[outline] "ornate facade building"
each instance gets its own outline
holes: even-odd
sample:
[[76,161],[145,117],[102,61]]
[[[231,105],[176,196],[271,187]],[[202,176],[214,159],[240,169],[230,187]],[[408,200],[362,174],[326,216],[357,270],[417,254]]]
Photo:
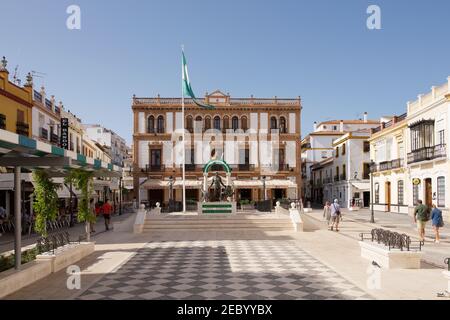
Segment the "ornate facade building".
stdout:
[[[182,169],[183,149],[182,144],[183,120],[185,131],[185,152],[186,200],[192,202],[200,201],[202,197],[203,166],[212,159],[223,159],[232,169],[231,178],[235,192],[233,197],[235,201],[245,200],[254,201],[269,199],[275,200],[285,198],[298,199],[301,191],[300,145],[301,115],[301,98],[291,99],[261,99],[252,97],[248,98],[231,98],[229,94],[216,91],[205,95],[204,102],[216,106],[213,110],[204,109],[195,105],[191,99],[185,99],[185,115],[183,119],[181,98],[140,98],[133,96],[132,108],[134,116],[133,148],[133,179],[135,194],[138,201],[153,205],[157,202],[166,203],[170,199],[182,202]],[[211,172],[218,172],[226,179],[222,168],[213,166]]]

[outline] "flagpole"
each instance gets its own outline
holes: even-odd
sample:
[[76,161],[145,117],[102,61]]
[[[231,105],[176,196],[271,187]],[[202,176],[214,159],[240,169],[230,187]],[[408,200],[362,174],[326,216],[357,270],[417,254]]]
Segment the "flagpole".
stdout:
[[[182,166],[182,186],[183,214],[186,213],[186,196],[185,175],[185,110],[184,101],[183,78],[182,81],[182,131],[182,159],[183,157]],[[182,62],[182,78],[183,76],[184,68],[183,64],[183,60]],[[182,53],[184,50],[184,45],[182,45]]]

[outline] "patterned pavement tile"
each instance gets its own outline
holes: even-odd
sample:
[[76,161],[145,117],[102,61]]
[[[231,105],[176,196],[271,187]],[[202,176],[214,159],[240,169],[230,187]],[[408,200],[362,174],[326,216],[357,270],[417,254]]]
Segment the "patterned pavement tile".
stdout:
[[257,240],[218,241],[169,241],[148,243],[129,260],[112,273],[106,275],[77,298],[82,300],[103,299],[198,299],[202,300],[207,299],[280,299],[284,300],[299,299],[371,299],[369,295],[345,279],[304,251],[295,241],[283,240]]

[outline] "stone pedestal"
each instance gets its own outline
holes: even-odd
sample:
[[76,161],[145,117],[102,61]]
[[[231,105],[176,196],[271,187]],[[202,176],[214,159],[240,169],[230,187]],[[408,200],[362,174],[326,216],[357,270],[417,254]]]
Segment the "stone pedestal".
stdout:
[[402,251],[398,249],[393,249],[389,250],[386,246],[376,243],[369,241],[358,241],[361,249],[361,257],[365,258],[371,261],[374,261],[384,268],[391,269],[420,269],[423,252],[419,251]]

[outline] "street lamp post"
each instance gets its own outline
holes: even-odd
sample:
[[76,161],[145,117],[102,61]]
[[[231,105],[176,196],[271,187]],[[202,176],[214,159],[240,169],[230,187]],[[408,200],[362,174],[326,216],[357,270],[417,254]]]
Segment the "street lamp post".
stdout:
[[123,185],[122,175],[119,180],[119,215],[122,215],[122,196],[123,198],[122,191],[123,187],[122,183]]
[[264,176],[262,177],[263,187],[263,200],[266,201],[266,182],[265,184],[266,180],[266,176]]
[[375,164],[373,160],[371,160],[370,167],[370,186],[371,190],[370,194],[371,210],[371,218],[370,222],[373,223],[375,223],[374,214],[374,209],[373,196],[374,198],[373,191],[373,176],[374,164]]

